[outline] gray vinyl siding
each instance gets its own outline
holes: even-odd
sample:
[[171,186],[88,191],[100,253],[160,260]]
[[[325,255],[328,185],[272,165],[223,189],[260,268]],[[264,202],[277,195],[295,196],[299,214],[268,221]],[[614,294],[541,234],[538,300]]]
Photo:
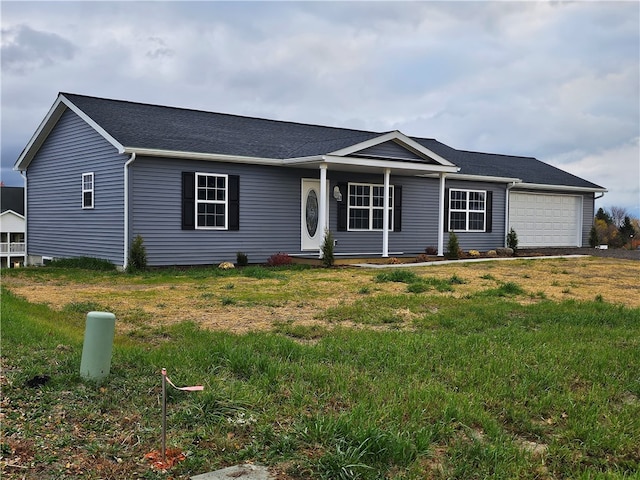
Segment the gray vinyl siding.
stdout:
[[[283,252],[292,254],[300,252],[300,207],[301,177],[310,177],[318,172],[240,164],[139,157],[130,167],[131,203],[131,238],[139,234],[143,237],[149,265],[156,266],[183,265],[208,265],[228,261],[235,262],[237,252],[241,251],[247,254],[250,263],[263,263],[274,253]],[[239,175],[240,179],[240,227],[239,231],[219,230],[183,230],[181,223],[181,174],[185,171],[215,174]]]
[[[438,248],[439,180],[426,178],[397,176],[391,175],[390,185],[402,185],[402,227],[400,232],[389,231],[389,254],[416,254],[423,253],[427,247]],[[505,184],[455,181],[448,181],[445,188],[458,188],[478,190],[491,190],[493,194],[493,225],[492,232],[457,232],[460,245],[464,250],[475,249],[484,251],[504,246],[505,196]],[[335,201],[330,199],[330,223],[335,238],[338,242],[335,249],[336,254],[382,253],[382,231],[337,231],[337,206]],[[339,182],[357,182],[379,184],[383,183],[383,175],[369,175],[330,173],[331,189]],[[448,241],[448,232],[444,236],[445,248]],[[348,201],[346,192],[342,192],[344,201]]]
[[[487,251],[505,246],[505,239],[506,235],[505,226],[506,185],[498,183],[473,182],[467,181],[453,181],[446,181],[446,188],[462,189],[469,190],[481,190],[492,191],[492,232],[455,232],[458,239],[460,248],[466,251],[472,249],[482,251]],[[445,252],[449,238],[449,234],[445,232],[444,243]],[[445,229],[448,224],[448,215],[445,211]]]
[[424,161],[424,158],[393,141],[387,141],[359,151],[352,155],[355,156],[391,158],[413,160]]
[[[131,238],[139,234],[143,237],[149,264],[153,266],[186,265],[208,265],[228,261],[234,262],[238,251],[246,253],[251,263],[263,263],[274,253],[315,255],[313,251],[302,252],[300,243],[301,217],[301,178],[319,178],[319,171],[270,167],[240,164],[139,157],[130,167],[131,209]],[[185,171],[215,174],[238,175],[240,179],[240,227],[239,231],[217,230],[183,230],[181,223],[181,174]],[[389,232],[389,251],[391,255],[423,253],[426,247],[436,247],[438,238],[438,215],[439,181],[435,179],[395,176],[391,176],[391,184],[402,186],[402,230]],[[335,250],[336,255],[382,254],[382,231],[337,231],[337,202],[331,194],[335,185],[344,182],[383,184],[383,175],[329,171],[329,226],[337,242]],[[459,234],[461,248],[486,250],[504,246],[504,185],[452,181],[450,187],[493,190],[493,233]],[[342,192],[344,201],[348,201],[348,192]]]
[[[67,110],[63,114],[29,166],[27,173],[27,247],[29,255],[57,257],[69,257],[90,256],[109,260],[118,265],[123,265],[123,168],[124,156],[118,154],[116,149],[71,111]],[[94,172],[94,209],[82,209],[82,174]]]
[[595,211],[595,203],[594,194],[589,193],[583,195],[583,208],[582,231],[582,246],[589,246],[589,241],[590,231],[594,223]]

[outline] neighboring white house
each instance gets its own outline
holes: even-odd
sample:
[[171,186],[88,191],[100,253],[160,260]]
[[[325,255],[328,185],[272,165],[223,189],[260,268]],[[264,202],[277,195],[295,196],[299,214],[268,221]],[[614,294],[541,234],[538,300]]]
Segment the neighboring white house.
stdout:
[[8,187],[2,186],[0,189],[1,194],[0,233],[0,266],[3,268],[20,266],[25,264],[25,256],[26,252],[25,243],[25,237],[26,225],[24,213],[24,189],[21,187]]

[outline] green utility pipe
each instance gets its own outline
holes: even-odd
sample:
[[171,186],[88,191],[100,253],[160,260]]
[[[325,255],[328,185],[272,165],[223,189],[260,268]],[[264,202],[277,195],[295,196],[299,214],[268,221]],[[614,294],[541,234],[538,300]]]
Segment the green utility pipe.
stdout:
[[100,312],[92,311],[87,314],[85,333],[83,347],[80,370],[80,374],[82,378],[99,382],[108,376],[110,369],[112,351],[115,329],[115,315],[108,312]]

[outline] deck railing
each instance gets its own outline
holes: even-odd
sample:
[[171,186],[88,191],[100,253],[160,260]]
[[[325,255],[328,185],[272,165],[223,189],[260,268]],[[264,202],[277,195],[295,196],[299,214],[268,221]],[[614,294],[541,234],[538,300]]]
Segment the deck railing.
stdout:
[[9,243],[0,243],[0,254],[25,254],[25,242],[11,242]]

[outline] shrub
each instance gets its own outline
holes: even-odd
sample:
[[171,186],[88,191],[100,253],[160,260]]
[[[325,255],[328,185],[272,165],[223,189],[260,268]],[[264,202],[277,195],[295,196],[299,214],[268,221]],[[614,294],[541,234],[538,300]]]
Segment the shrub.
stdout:
[[437,255],[437,249],[434,247],[430,246],[426,248],[425,249],[425,254],[428,255]]
[[449,233],[449,238],[447,248],[446,257],[450,259],[458,259],[460,256],[460,249],[458,240],[457,235],[453,232]]
[[321,246],[322,256],[322,262],[325,267],[332,267],[334,263],[334,238],[332,232],[328,229],[326,229],[323,241]]
[[128,272],[133,272],[142,271],[147,268],[147,261],[146,248],[144,247],[143,240],[142,236],[137,235],[134,239],[131,245],[129,253],[127,269]]
[[292,258],[286,253],[279,252],[270,256],[267,261],[267,264],[272,267],[277,266],[290,265],[292,262]]
[[238,266],[247,266],[248,264],[248,257],[246,253],[242,252],[237,252],[236,256],[237,258],[237,262],[236,262]]
[[76,258],[66,258],[56,259],[48,263],[46,267],[72,268],[101,271],[108,271],[115,270],[116,266],[108,260],[91,257],[78,257]]
[[515,252],[517,249],[518,243],[518,239],[517,234],[513,228],[511,228],[508,234],[506,239],[507,241],[507,247],[512,248]]
[[594,224],[591,228],[589,235],[589,244],[591,248],[594,248],[600,244],[596,227]]
[[418,263],[428,262],[431,260],[428,255],[429,254],[419,254],[418,256],[417,254],[415,261]]

